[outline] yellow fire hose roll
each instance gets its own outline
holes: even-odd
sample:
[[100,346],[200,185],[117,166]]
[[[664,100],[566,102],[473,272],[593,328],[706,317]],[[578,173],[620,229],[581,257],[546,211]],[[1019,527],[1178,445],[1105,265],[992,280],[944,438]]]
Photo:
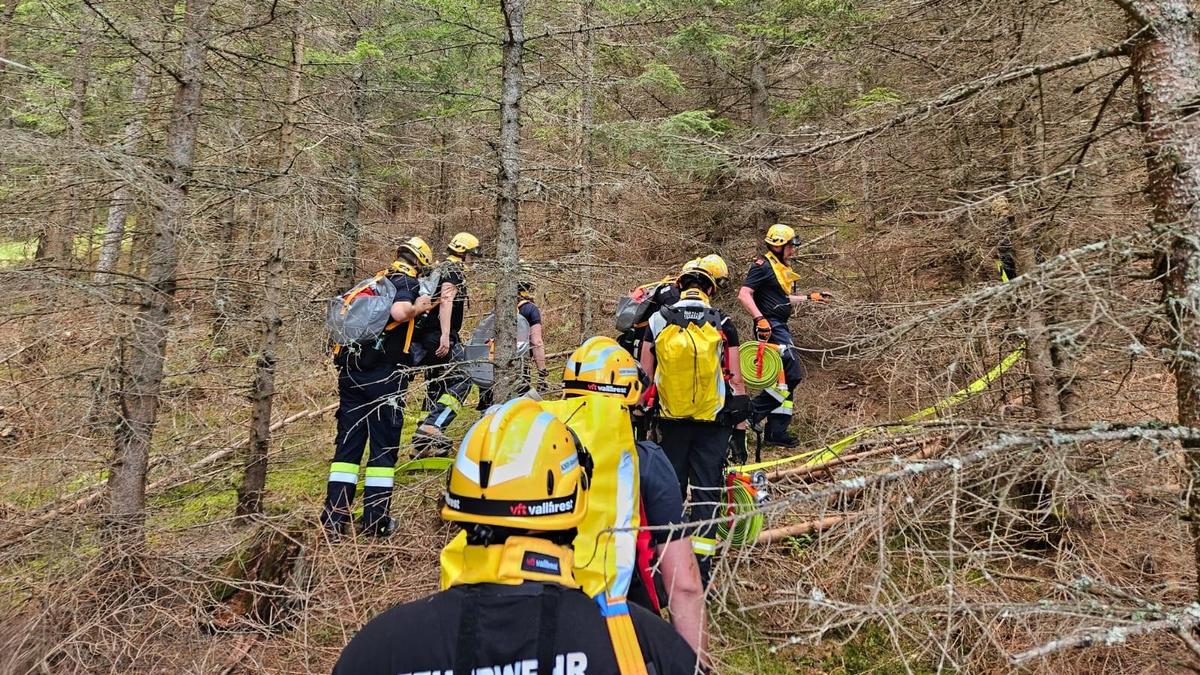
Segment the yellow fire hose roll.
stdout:
[[783,361],[777,345],[759,341],[742,343],[739,348],[739,361],[742,377],[748,390],[762,391],[775,385],[783,368]]
[[760,510],[761,504],[749,485],[743,480],[734,479],[727,488],[725,508],[729,520],[717,524],[717,538],[723,541],[728,541],[732,547],[742,547],[755,543],[764,526],[764,516]]

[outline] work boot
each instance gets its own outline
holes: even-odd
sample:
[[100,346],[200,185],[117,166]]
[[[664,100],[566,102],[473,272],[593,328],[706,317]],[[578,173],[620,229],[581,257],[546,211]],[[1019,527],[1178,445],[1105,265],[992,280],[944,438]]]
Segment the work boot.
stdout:
[[335,521],[323,524],[323,528],[326,538],[331,542],[340,540],[346,537],[350,534],[350,523],[347,521]]
[[795,447],[799,442],[798,437],[789,433],[785,433],[778,436],[764,435],[764,445],[787,448]]
[[413,448],[413,459],[419,459],[429,457],[448,457],[453,444],[451,440],[438,427],[428,424],[423,424],[415,430],[412,438]]
[[378,538],[385,538],[391,536],[396,530],[396,520],[388,515],[381,518],[375,519],[373,523],[367,523],[362,520],[359,521],[358,532],[364,536],[368,536]]

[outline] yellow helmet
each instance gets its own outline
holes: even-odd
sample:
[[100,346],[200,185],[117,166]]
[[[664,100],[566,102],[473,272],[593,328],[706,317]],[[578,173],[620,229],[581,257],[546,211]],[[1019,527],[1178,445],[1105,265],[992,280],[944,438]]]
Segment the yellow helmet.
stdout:
[[638,365],[631,355],[612,338],[603,336],[595,336],[587,340],[571,354],[566,363],[563,373],[563,390],[565,395],[577,395],[598,394],[619,398],[628,406],[636,405],[640,401],[644,386]]
[[423,268],[429,266],[433,260],[432,248],[420,237],[413,236],[399,245],[397,252],[397,258],[403,257],[403,253],[408,253],[412,258],[412,262],[419,268]]
[[721,256],[717,254],[710,254],[701,258],[689,262],[689,265],[693,265],[697,268],[706,271],[715,282],[718,287],[723,288],[729,283],[729,272],[727,264]]
[[788,244],[799,245],[801,241],[792,227],[782,224],[774,224],[768,230],[764,240],[768,245],[775,246],[783,246]]
[[676,280],[677,284],[682,286],[685,277],[694,276],[698,276],[710,285],[710,291],[704,291],[707,293],[714,291],[721,285],[721,280],[716,277],[713,272],[708,266],[703,263],[704,259],[698,258],[689,261],[684,264],[679,275]]
[[477,255],[481,252],[479,247],[480,243],[478,238],[467,232],[459,232],[453,236],[446,248],[451,252],[458,254],[466,254]]
[[444,520],[526,530],[550,531],[567,530],[575,527],[583,520],[590,481],[591,458],[574,433],[566,425],[529,398],[521,397],[510,401],[484,416],[469,429],[458,450],[448,481],[441,514]]

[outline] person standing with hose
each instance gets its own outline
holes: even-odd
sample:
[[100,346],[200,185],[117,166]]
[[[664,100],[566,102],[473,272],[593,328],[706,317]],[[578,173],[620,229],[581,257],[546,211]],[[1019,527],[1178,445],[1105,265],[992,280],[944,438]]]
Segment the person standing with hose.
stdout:
[[816,290],[807,294],[796,294],[794,287],[800,276],[790,268],[789,263],[800,241],[793,228],[783,224],[774,224],[768,229],[765,239],[767,250],[752,262],[738,297],[741,304],[753,319],[757,339],[779,346],[783,362],[785,381],[763,391],[754,398],[751,420],[756,426],[766,418],[764,440],[767,445],[794,447],[799,439],[788,430],[794,411],[794,390],[806,375],[794,347],[794,343],[788,324],[795,306],[810,302],[825,303],[832,299],[832,294]]

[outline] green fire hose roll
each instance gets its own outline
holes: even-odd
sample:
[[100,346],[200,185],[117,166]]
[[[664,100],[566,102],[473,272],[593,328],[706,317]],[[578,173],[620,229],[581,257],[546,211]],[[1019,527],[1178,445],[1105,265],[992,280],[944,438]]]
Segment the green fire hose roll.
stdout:
[[755,543],[764,526],[764,517],[761,511],[755,513],[759,508],[755,498],[744,484],[737,482],[726,492],[731,496],[732,502],[729,515],[733,521],[731,533],[728,520],[717,524],[717,538],[723,541],[728,541],[732,547],[742,547]]
[[779,374],[783,367],[782,357],[777,349],[770,345],[760,342],[745,342],[739,346],[739,361],[742,377],[748,390],[762,391],[775,385]]

